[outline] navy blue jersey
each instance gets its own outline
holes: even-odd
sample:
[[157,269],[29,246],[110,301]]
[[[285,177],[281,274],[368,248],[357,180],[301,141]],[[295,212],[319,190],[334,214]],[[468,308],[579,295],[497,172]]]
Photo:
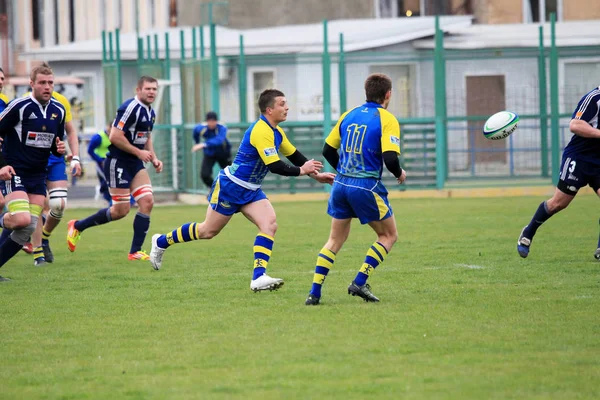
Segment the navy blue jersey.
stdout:
[[209,129],[206,124],[198,124],[193,131],[193,138],[195,143],[199,145],[201,137],[207,145],[204,149],[204,154],[211,157],[217,157],[228,156],[231,150],[231,146],[227,138],[227,128],[223,125],[217,123],[216,129]]
[[[573,113],[572,118],[582,120],[587,122],[594,128],[599,129],[600,87],[597,87],[582,97]],[[569,155],[576,154],[596,161],[600,161],[600,139],[594,138],[585,138],[574,134],[570,141],[564,149],[564,153]]]
[[[140,149],[144,149],[147,142],[151,135],[155,119],[155,112],[151,107],[144,104],[135,97],[124,102],[117,111],[116,117],[113,123],[113,126],[123,131],[130,144]],[[109,152],[112,157],[119,158],[123,158],[138,159],[135,155],[121,150],[113,145],[109,145]]]
[[65,120],[66,110],[55,98],[43,107],[33,96],[13,100],[0,115],[0,135],[3,139],[2,151],[7,164],[13,167],[18,174],[25,173],[36,173],[45,172],[51,152],[60,157],[56,150],[56,137],[64,140]]

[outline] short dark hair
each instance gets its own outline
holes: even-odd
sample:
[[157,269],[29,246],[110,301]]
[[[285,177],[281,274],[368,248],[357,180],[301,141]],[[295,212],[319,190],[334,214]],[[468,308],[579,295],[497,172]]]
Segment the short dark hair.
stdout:
[[137,83],[137,87],[141,89],[146,82],[151,83],[158,83],[157,79],[153,77],[144,75],[145,76],[140,77],[140,78]]
[[35,82],[38,74],[47,75],[52,75],[54,74],[52,69],[49,65],[48,63],[44,62],[42,64],[32,69],[30,76],[31,81]]
[[374,102],[380,104],[384,102],[387,92],[392,89],[392,81],[387,75],[379,73],[369,75],[365,82],[366,102]]
[[268,107],[274,108],[275,97],[285,97],[284,93],[279,90],[275,89],[265,89],[260,95],[258,101],[258,105],[261,113],[265,113]]
[[218,119],[218,117],[217,113],[213,111],[209,111],[206,115],[205,120],[207,121],[212,120],[217,121]]
[[4,71],[0,66],[0,72],[4,73]]

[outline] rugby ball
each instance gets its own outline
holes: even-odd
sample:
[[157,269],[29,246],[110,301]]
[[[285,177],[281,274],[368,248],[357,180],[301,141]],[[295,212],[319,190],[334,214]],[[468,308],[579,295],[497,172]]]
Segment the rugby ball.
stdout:
[[501,111],[488,118],[484,125],[483,132],[484,136],[488,139],[495,140],[503,139],[507,137],[515,131],[519,122],[519,116],[513,112],[507,111]]

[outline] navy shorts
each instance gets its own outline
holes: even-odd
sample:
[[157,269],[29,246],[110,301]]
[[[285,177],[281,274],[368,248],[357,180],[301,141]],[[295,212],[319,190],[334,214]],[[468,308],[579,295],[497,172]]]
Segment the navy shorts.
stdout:
[[393,212],[387,198],[388,192],[380,180],[373,178],[356,178],[337,175],[333,184],[328,204],[328,214],[332,217],[338,219],[358,218],[361,224],[365,224],[374,221],[381,221],[393,215]]
[[66,164],[64,157],[58,157],[51,155],[47,167],[47,180],[52,182],[61,181],[67,181]]
[[104,166],[104,172],[109,188],[129,189],[132,181],[139,171],[145,169],[143,162],[138,159],[129,159],[117,158],[109,156],[105,159]]
[[596,192],[600,189],[600,162],[591,162],[588,158],[579,156],[575,154],[564,153],[562,159],[559,180],[557,188],[565,194],[576,195],[579,189],[588,185]]
[[217,178],[214,182],[208,195],[208,200],[212,209],[223,215],[229,216],[240,211],[243,206],[267,198],[262,189],[252,190],[243,187],[230,180],[225,173],[221,170]]
[[22,191],[28,194],[34,194],[46,196],[46,179],[47,177],[45,172],[41,173],[33,174],[18,174],[12,177],[11,180],[5,181],[0,181],[0,189],[5,197],[6,196],[11,193],[17,191]]

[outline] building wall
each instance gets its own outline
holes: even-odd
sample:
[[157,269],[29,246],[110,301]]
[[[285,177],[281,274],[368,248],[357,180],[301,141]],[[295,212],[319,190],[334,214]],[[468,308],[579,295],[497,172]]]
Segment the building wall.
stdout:
[[[373,18],[375,16],[373,0],[305,0],[301,1],[291,0],[282,0],[275,2],[268,0],[253,0],[250,8],[248,0],[229,0],[229,19],[228,26],[234,28],[247,28],[267,26],[277,26],[281,25],[315,23],[327,19]],[[178,12],[178,26],[196,26],[202,24],[205,18],[202,14],[206,7],[202,5],[211,1],[209,0],[192,1],[186,0],[177,0]]]
[[600,1],[594,0],[563,0],[563,14],[564,20],[579,20],[600,19]]

